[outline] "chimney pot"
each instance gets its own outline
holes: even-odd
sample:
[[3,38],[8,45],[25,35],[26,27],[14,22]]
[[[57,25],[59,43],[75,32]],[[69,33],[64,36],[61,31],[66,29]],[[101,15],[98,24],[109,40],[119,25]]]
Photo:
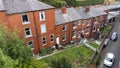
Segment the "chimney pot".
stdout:
[[64,7],[66,6],[62,7],[62,13],[65,14],[66,14],[66,7]]
[[86,12],[89,12],[90,10],[90,6],[86,6],[85,9]]

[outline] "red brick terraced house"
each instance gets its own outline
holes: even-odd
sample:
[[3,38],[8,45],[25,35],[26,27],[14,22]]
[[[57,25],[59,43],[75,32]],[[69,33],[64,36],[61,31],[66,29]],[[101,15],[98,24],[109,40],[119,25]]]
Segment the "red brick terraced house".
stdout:
[[101,28],[103,23],[105,22],[107,14],[103,11],[99,9],[91,7],[84,8],[80,9],[76,9],[72,7],[68,8],[64,7],[61,9],[56,9],[53,7],[49,5],[43,3],[36,0],[0,0],[0,21],[7,24],[7,25],[11,31],[13,31],[17,29],[19,31],[19,35],[17,35],[21,38],[25,38],[26,40],[26,45],[30,46],[32,49],[34,53],[38,53],[39,51],[40,50],[45,47],[50,47],[56,44],[56,43],[59,44],[63,45],[68,44],[72,41],[78,42],[80,39],[85,38],[89,38],[93,37],[96,32]]
[[95,35],[96,37],[96,32],[97,34],[100,30],[102,26],[103,28],[103,24],[105,24],[107,16],[107,12],[106,14],[103,10],[96,8],[95,8],[91,6],[87,6],[87,7],[79,9],[77,9],[78,12],[82,18],[81,23],[82,26],[85,26],[78,30],[82,33],[81,34],[85,35],[84,36],[84,38],[89,38],[93,37],[93,39]]
[[54,41],[55,32],[54,34],[55,26],[55,11],[54,7],[51,6],[43,3],[36,0],[0,0],[0,5],[1,3],[0,10],[0,20],[4,22],[7,22],[8,26],[12,31],[16,29],[20,32],[19,35],[20,38],[23,37],[26,39],[26,45],[27,45],[31,46],[35,54],[36,53],[41,49],[41,48],[54,45],[55,42]]
[[69,42],[73,40],[76,41],[79,39],[77,33],[78,35],[77,30],[77,26],[79,22],[79,21],[81,18],[79,14],[78,13],[75,8],[71,7],[71,8],[62,7],[64,8],[58,10],[58,8],[55,12],[56,24],[55,35],[56,33],[56,43],[59,44],[65,45],[66,44],[71,43]]

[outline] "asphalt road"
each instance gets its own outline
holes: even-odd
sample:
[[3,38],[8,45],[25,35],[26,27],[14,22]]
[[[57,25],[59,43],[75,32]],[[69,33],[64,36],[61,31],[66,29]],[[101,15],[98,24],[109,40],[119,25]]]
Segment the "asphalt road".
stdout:
[[[112,67],[110,68],[120,68],[120,21],[116,22],[114,27],[110,34],[110,36],[112,32],[115,31],[118,33],[118,37],[117,41],[113,41],[109,40],[108,45],[107,44],[106,48],[103,49],[101,56],[101,62],[99,66],[97,67],[100,68],[107,68],[107,67],[103,65],[103,61],[105,57],[106,53],[111,52],[115,55],[115,61]],[[110,38],[109,37],[109,39],[110,39]]]

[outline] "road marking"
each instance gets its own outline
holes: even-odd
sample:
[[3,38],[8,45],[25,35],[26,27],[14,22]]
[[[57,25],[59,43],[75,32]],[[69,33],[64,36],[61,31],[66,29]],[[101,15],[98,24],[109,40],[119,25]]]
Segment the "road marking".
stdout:
[[118,68],[120,68],[120,60],[119,63]]

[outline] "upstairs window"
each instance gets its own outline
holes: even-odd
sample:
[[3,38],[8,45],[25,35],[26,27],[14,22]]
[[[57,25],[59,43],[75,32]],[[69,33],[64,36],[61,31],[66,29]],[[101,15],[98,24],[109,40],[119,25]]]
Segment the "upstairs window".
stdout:
[[32,48],[34,48],[34,45],[33,41],[30,41],[26,44]]
[[96,29],[96,25],[93,26],[93,30],[95,33]]
[[98,17],[96,17],[95,20],[96,23],[98,21]]
[[45,20],[45,12],[44,11],[40,11],[39,13],[40,21]]
[[25,33],[27,38],[28,37],[32,36],[31,29],[29,28],[25,28]]
[[42,24],[41,27],[41,33],[46,33],[46,24]]
[[46,37],[43,37],[42,39],[42,43],[45,44],[46,44]]
[[54,40],[54,35],[50,35],[50,41],[53,42]]
[[73,24],[73,29],[76,28],[77,28],[77,23],[75,21]]
[[80,21],[79,19],[78,25],[81,25],[82,23],[81,19]]
[[62,25],[62,29],[64,32],[67,28],[66,29],[66,24],[64,24]]
[[22,20],[23,24],[28,24],[29,22],[28,15],[26,14],[22,14]]

